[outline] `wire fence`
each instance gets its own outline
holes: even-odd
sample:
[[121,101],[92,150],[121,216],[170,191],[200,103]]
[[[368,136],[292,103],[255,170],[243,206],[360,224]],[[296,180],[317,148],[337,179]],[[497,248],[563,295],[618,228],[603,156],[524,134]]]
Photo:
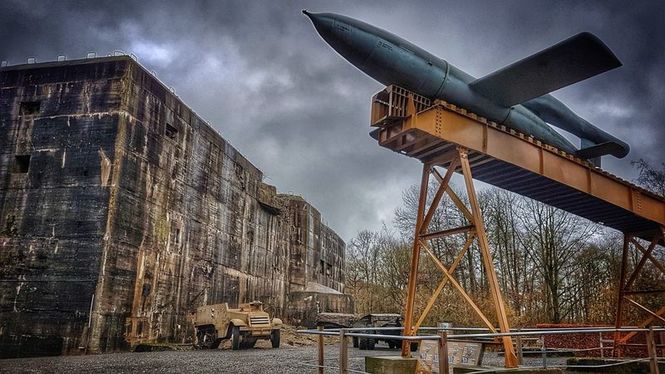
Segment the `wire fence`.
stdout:
[[[665,351],[665,342],[656,345],[655,333],[665,333],[665,327],[651,327],[647,328],[635,327],[611,328],[526,328],[518,329],[507,332],[491,332],[486,328],[448,327],[422,327],[417,330],[424,335],[402,335],[384,334],[380,332],[404,332],[402,327],[358,327],[356,328],[341,328],[310,330],[299,330],[298,333],[318,335],[318,356],[316,361],[299,363],[305,367],[315,368],[319,374],[323,374],[326,369],[344,373],[367,373],[364,371],[349,367],[349,360],[361,360],[365,357],[349,358],[348,338],[419,342],[426,341],[437,341],[438,350],[432,361],[432,367],[439,373],[451,372],[451,365],[448,348],[450,342],[479,342],[483,344],[498,344],[498,338],[509,337],[516,339],[515,347],[520,368],[596,369],[596,370],[638,363],[648,363],[650,374],[659,374],[659,365],[665,364],[665,357],[658,357],[658,350]],[[561,349],[546,348],[545,336],[567,334],[598,334],[599,346],[580,348],[564,348],[567,353],[600,352],[601,361],[593,364],[554,364],[548,363],[548,355],[561,352]],[[621,334],[624,333],[643,333],[645,337],[645,344],[634,343],[629,346],[646,347],[648,358],[621,359],[611,362],[604,360],[607,351],[612,357],[620,355],[619,344],[615,345],[613,340],[603,339],[603,334]],[[541,355],[542,360],[539,366],[525,365],[523,344],[525,339],[539,342],[539,347],[530,347],[527,353]],[[339,336],[339,350],[338,357],[325,357],[323,336]],[[473,373],[482,373],[509,370],[513,368],[478,367]],[[438,357],[448,357],[440,361]]]

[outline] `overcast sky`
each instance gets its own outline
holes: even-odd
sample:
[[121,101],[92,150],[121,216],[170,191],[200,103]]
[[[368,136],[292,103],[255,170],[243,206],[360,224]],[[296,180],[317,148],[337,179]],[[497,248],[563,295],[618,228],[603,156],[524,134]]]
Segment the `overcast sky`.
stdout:
[[661,1],[424,1],[378,1],[374,2],[298,1],[49,1],[1,0],[0,5],[0,59],[16,64],[33,55],[39,62],[55,60],[60,53],[71,59],[83,57],[92,50],[103,56],[116,49],[133,53],[165,82],[175,88],[181,98],[266,174],[266,182],[276,185],[280,191],[302,195],[321,211],[329,225],[347,241],[363,228],[376,229],[384,223],[391,224],[393,212],[401,198],[401,191],[419,180],[420,162],[381,148],[368,135],[370,97],[383,87],[342,59],[317,35],[309,20],[299,12],[303,8],[344,14],[387,29],[478,77],[584,30],[598,35],[615,53],[625,66],[553,93],[581,116],[632,145],[631,153],[624,159],[603,158],[604,168],[629,180],[637,177],[629,162],[643,157],[654,165],[665,161],[665,132],[662,121],[665,116],[665,2]]

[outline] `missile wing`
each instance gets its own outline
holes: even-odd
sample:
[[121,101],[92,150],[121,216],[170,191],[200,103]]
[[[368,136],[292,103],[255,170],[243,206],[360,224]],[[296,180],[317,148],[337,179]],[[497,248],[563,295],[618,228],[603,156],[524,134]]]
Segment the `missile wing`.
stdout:
[[474,81],[469,85],[472,89],[499,104],[509,107],[544,95],[556,90],[621,66],[622,64],[605,44],[595,36],[587,32],[583,32],[490,74]]
[[[475,78],[415,45],[389,32],[350,17],[331,13],[313,13],[302,10],[311,20],[320,36],[347,61],[371,77],[386,85],[396,85],[430,98],[445,100],[501,124],[532,136],[558,148],[585,158],[595,159],[607,153],[620,158],[628,155],[629,147],[626,143],[607,133],[578,116],[564,104],[547,93],[620,66],[620,62],[603,42],[590,33],[582,33],[479,79]],[[567,130],[581,139],[583,149],[579,149],[547,124]]]

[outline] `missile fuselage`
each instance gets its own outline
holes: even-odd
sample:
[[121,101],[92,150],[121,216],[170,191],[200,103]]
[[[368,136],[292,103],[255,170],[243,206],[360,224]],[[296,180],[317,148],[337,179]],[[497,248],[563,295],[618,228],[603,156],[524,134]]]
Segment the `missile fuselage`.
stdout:
[[616,157],[624,157],[628,152],[628,145],[592,125],[575,114],[562,103],[549,94],[526,102],[522,105],[504,106],[493,101],[473,90],[469,85],[475,78],[438,57],[391,33],[360,21],[341,15],[329,13],[313,13],[302,11],[310,18],[321,37],[336,51],[353,65],[371,77],[385,85],[396,85],[430,98],[442,99],[501,124],[532,136],[567,152],[573,153],[578,150],[573,144],[549,126],[546,121],[594,143],[602,143],[610,139],[625,146],[625,150],[613,153]]

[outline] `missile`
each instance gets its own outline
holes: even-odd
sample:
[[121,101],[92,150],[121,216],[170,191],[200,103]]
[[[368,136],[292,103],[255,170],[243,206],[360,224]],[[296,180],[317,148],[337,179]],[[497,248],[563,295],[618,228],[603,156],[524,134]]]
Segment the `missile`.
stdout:
[[[498,123],[526,134],[565,151],[599,163],[599,156],[610,154],[620,159],[629,153],[629,145],[578,116],[564,104],[547,93],[621,66],[620,61],[602,41],[590,33],[581,33],[478,79],[411,43],[389,32],[347,16],[331,13],[313,13],[303,9],[304,14],[309,17],[320,36],[340,55],[357,68],[384,85],[396,85],[432,99],[442,99]],[[547,124],[556,126],[581,138],[581,150]]]

